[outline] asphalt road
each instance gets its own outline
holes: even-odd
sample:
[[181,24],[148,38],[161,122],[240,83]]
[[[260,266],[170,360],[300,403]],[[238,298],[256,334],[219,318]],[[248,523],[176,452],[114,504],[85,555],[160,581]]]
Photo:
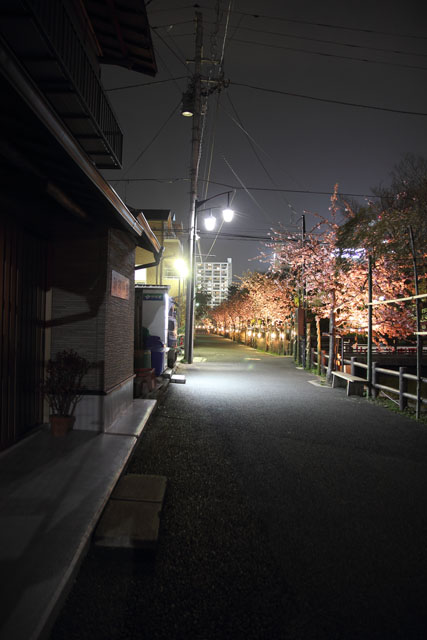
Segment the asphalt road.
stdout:
[[196,341],[195,362],[182,368],[187,377],[187,385],[170,385],[166,398],[144,433],[129,471],[166,475],[169,481],[162,520],[159,546],[155,556],[91,551],[84,563],[74,589],[53,631],[52,638],[207,640],[225,638],[250,640],[411,639],[427,637],[427,464],[427,429],[422,425],[358,397],[347,397],[344,390],[312,385],[316,377],[296,368],[291,358],[267,355],[218,337],[200,336]]

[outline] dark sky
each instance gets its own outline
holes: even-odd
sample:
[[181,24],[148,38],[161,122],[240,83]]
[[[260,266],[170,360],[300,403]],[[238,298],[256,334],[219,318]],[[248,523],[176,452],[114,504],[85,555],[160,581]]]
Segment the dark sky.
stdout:
[[[229,184],[238,187],[232,206],[238,213],[232,223],[224,224],[212,251],[215,260],[233,259],[233,272],[237,275],[248,269],[267,268],[251,258],[258,256],[262,245],[247,238],[229,239],[222,235],[265,236],[278,222],[295,231],[302,213],[307,212],[307,229],[315,221],[309,212],[328,213],[329,197],[320,194],[268,191],[274,188],[331,193],[337,181],[341,193],[370,194],[373,186],[388,182],[390,170],[406,151],[427,156],[427,38],[424,2],[363,1],[353,2],[275,1],[233,0],[224,54],[224,72],[231,85],[221,93],[218,109],[217,94],[210,96],[206,120],[200,178],[207,178],[208,160],[214,143],[208,192],[200,182],[199,199],[223,192]],[[103,80],[125,135],[123,171],[104,173],[128,205],[140,208],[170,208],[188,229],[191,119],[180,116],[180,99],[194,66],[184,61],[194,59],[194,4],[183,1],[152,0],[147,7],[159,72],[154,79],[115,67],[103,68]],[[204,58],[221,55],[230,0],[221,0],[221,22],[215,39],[216,0],[207,0],[199,5],[204,19]],[[216,234],[201,238],[201,254],[207,254]],[[372,109],[336,104],[327,100],[377,107]],[[225,197],[212,200],[211,206],[223,206]],[[301,94],[318,100],[286,95],[277,92]],[[423,115],[396,113],[392,110],[418,112]],[[119,90],[114,89],[143,83],[147,85]],[[240,86],[236,83],[252,85],[255,89]]]

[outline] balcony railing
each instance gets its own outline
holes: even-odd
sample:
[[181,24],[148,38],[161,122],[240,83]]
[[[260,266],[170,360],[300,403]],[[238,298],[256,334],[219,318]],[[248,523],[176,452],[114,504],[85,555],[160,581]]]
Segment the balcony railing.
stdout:
[[[93,132],[82,131],[81,139],[88,142],[82,144],[92,156],[110,156],[108,164],[110,168],[121,165],[123,135],[97,74],[86,52],[85,47],[70,17],[61,0],[25,0],[26,6],[33,15],[39,29],[61,68],[62,72],[78,95],[79,101],[90,116]],[[102,139],[97,144],[93,142],[97,137]],[[79,114],[73,116],[78,120]],[[102,161],[96,163],[101,167]]]

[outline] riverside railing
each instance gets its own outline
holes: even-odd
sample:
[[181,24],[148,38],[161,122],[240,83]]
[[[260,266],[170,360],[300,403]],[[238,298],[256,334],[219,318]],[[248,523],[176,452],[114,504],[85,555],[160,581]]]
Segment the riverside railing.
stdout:
[[[417,395],[409,392],[409,382],[417,383],[417,376],[408,372],[408,368],[403,366],[396,370],[388,369],[379,366],[377,362],[372,362],[372,390],[374,397],[378,396],[380,392],[397,405],[402,412],[408,405],[408,400],[417,402]],[[354,355],[349,359],[343,359],[343,365],[350,365],[350,373],[367,379],[367,373],[368,365],[358,361]],[[323,350],[320,354],[320,368],[322,375],[326,372],[328,356]],[[390,386],[390,384],[384,384],[381,379],[384,381],[384,377],[395,378],[397,382],[397,386]],[[318,362],[318,352],[313,349],[312,354],[313,365],[317,366]],[[427,396],[421,395],[420,399],[421,403],[427,405]],[[421,384],[427,386],[427,377],[421,377]],[[361,375],[358,369],[363,369],[366,375]],[[389,394],[397,395],[397,399],[388,395]]]

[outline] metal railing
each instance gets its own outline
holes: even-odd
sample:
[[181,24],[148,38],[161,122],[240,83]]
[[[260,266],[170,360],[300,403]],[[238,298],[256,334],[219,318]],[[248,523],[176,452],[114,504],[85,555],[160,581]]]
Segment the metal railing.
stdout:
[[[417,395],[408,391],[409,382],[417,382],[417,376],[407,372],[407,367],[401,366],[398,371],[381,367],[376,362],[372,362],[372,391],[375,398],[380,392],[397,405],[402,412],[408,406],[408,400],[417,401]],[[352,356],[350,360],[346,359],[343,360],[343,365],[351,365],[350,373],[353,375],[359,375],[355,370],[362,369],[367,373],[363,377],[367,380],[367,374],[368,365],[357,361],[356,357]],[[395,387],[381,383],[380,375],[398,379],[398,385]],[[323,351],[320,352],[320,365],[321,373],[324,374],[326,370],[326,363],[328,359],[328,355]],[[312,362],[316,367],[318,363],[318,352],[312,349]],[[421,403],[427,405],[427,397],[420,396]],[[421,377],[421,384],[427,384],[427,378]],[[389,396],[388,394],[396,395],[398,399]]]
[[107,143],[107,145],[117,164],[121,166],[123,135],[97,74],[94,69],[76,30],[62,2],[58,0],[26,0],[26,4],[36,20],[39,28],[44,34],[46,40],[56,56],[64,74],[70,80],[78,95],[80,100],[88,111],[99,134]]

